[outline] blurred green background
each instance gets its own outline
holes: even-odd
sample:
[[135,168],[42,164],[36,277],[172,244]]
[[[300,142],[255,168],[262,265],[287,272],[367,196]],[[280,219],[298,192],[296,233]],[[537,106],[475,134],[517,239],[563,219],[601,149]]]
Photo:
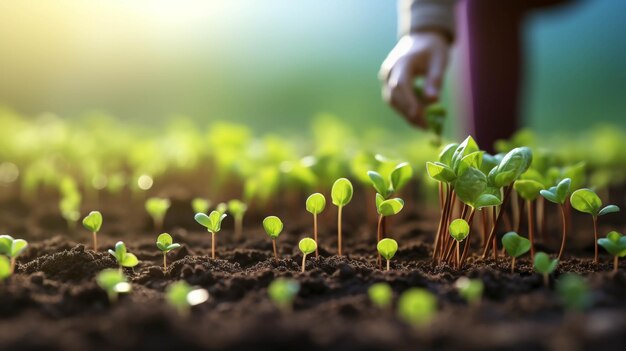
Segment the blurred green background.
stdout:
[[[367,126],[383,126],[391,131],[408,131],[406,125],[381,100],[376,74],[380,64],[396,40],[396,3],[391,1],[276,0],[166,1],[61,1],[50,2],[2,2],[0,10],[0,103],[28,116],[49,111],[72,119],[96,108],[132,122],[158,126],[179,115],[185,115],[202,124],[218,120],[243,122],[262,132],[296,130],[309,125],[309,120],[319,113],[331,113],[359,128]],[[625,126],[626,58],[625,23],[626,1],[596,0],[584,1],[532,15],[527,22],[526,39],[528,58],[524,111],[529,126],[543,131],[584,129],[595,123],[603,121]],[[458,51],[453,57],[444,100],[450,104],[457,100]]]

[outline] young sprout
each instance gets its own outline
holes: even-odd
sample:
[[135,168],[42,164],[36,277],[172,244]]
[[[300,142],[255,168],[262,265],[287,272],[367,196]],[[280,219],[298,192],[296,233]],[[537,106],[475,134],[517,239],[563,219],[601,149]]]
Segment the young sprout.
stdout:
[[109,249],[108,251],[111,255],[115,257],[119,265],[119,271],[121,272],[123,267],[131,268],[137,265],[139,261],[135,255],[127,252],[127,249],[125,245],[122,241],[118,241],[115,245],[115,250]]
[[306,258],[307,255],[312,253],[316,251],[317,246],[316,242],[313,239],[309,238],[303,238],[299,243],[299,248],[303,254],[302,264],[302,268],[301,272],[305,272],[305,268]]
[[156,244],[157,248],[163,253],[163,271],[166,272],[167,270],[167,259],[166,261],[167,253],[180,247],[181,245],[177,243],[173,243],[173,240],[170,234],[166,233],[163,233],[158,236]]
[[509,232],[504,235],[502,239],[502,243],[506,251],[512,258],[511,269],[511,273],[515,272],[514,271],[516,262],[516,258],[524,254],[530,250],[530,241],[514,232]]
[[67,192],[63,194],[59,202],[59,208],[62,216],[66,221],[68,225],[68,228],[73,230],[76,226],[76,222],[80,219],[80,208],[82,200],[81,194],[77,192]]
[[171,205],[170,199],[153,197],[146,200],[145,204],[145,208],[153,220],[154,226],[156,230],[161,230],[163,226],[163,222],[167,211]]
[[390,307],[392,302],[393,293],[392,289],[389,284],[384,282],[376,283],[369,287],[367,292],[371,302],[377,307],[382,309],[386,309]]
[[377,245],[377,249],[380,255],[385,258],[387,262],[386,266],[386,270],[389,271],[390,269],[390,261],[396,253],[398,249],[398,243],[393,239],[385,238],[379,241]]
[[332,203],[338,207],[338,256],[342,256],[342,211],[343,207],[347,205],[351,201],[353,193],[353,187],[351,183],[347,178],[341,178],[336,180],[332,187],[331,193]]
[[[325,209],[326,201],[325,197],[320,193],[314,193],[307,198],[306,203],[306,210],[312,214],[313,214],[313,229],[314,239],[317,243],[318,239],[318,225],[317,216]],[[315,254],[317,258],[319,254],[318,248],[316,248]]]
[[239,200],[230,200],[228,203],[228,210],[233,216],[235,223],[235,238],[239,239],[242,237],[243,223],[243,219],[244,215],[247,210],[247,205]]
[[119,293],[127,293],[132,290],[132,286],[127,280],[126,276],[118,270],[114,269],[105,269],[96,275],[96,282],[102,289],[106,291],[109,299],[110,303],[116,303]]
[[11,269],[10,262],[8,258],[4,256],[0,256],[0,282],[3,281],[8,278],[11,274]]
[[209,200],[202,198],[193,198],[191,204],[192,208],[195,214],[196,213],[208,213],[211,203]]
[[274,280],[269,284],[268,289],[268,294],[273,303],[280,309],[286,312],[292,311],[293,306],[293,301],[297,295],[300,289],[300,284],[296,281],[292,279],[279,278]]
[[272,243],[275,260],[278,261],[277,245],[276,241],[283,229],[283,223],[278,217],[274,216],[267,216],[263,221],[263,226],[266,232],[271,239]]
[[558,259],[551,259],[546,253],[542,252],[538,252],[534,258],[534,267],[536,272],[542,274],[545,286],[549,286],[549,276],[556,268],[558,264]]
[[619,233],[615,231],[610,231],[605,238],[598,239],[597,243],[605,249],[609,253],[614,256],[614,267],[613,271],[617,273],[618,267],[618,258],[626,256],[626,238]]
[[566,274],[557,281],[556,288],[560,298],[567,309],[575,311],[582,311],[590,307],[592,300],[588,285],[583,277],[573,274]]
[[457,269],[460,269],[461,262],[460,249],[460,243],[469,235],[470,229],[468,222],[463,219],[456,219],[450,223],[449,229],[450,235],[455,239],[456,243],[456,257]]
[[480,303],[484,289],[484,283],[479,279],[470,279],[466,277],[460,277],[455,283],[455,288],[459,291],[459,295],[465,299],[470,305],[475,305]]
[[[377,211],[379,215],[377,229],[377,243],[384,239],[383,226],[383,220],[385,217],[394,215],[399,213],[403,209],[404,203],[403,199],[397,198],[386,200],[384,198],[381,194],[377,193],[376,196],[376,201]],[[382,262],[380,254],[379,254],[378,259],[379,267]]]
[[598,236],[597,223],[598,217],[610,213],[620,212],[619,206],[613,205],[609,205],[604,208],[600,197],[592,190],[584,188],[571,193],[570,202],[572,207],[581,212],[589,214],[592,216],[594,232],[594,263],[598,263]]
[[528,216],[528,237],[531,243],[531,247],[530,251],[531,255],[531,259],[534,259],[535,252],[534,249],[535,218],[535,201],[540,194],[540,190],[544,190],[544,185],[535,180],[529,179],[522,179],[515,181],[514,188],[521,198],[526,201]]
[[216,210],[207,215],[203,213],[198,213],[193,217],[199,224],[205,227],[207,231],[211,233],[211,247],[212,259],[215,259],[215,234],[220,231],[222,221],[227,215]]
[[437,312],[437,300],[435,296],[427,290],[420,288],[410,288],[401,295],[398,301],[398,313],[401,318],[407,322],[417,327],[421,327],[431,321]]
[[92,232],[93,238],[94,251],[98,251],[97,234],[100,230],[102,225],[103,219],[101,213],[98,211],[92,211],[83,219],[82,224],[88,231]]
[[184,281],[178,281],[169,285],[166,289],[165,294],[167,302],[178,311],[181,316],[185,316],[189,315],[191,307],[205,302],[209,299],[209,294],[207,290],[199,288],[194,288]]
[[567,196],[570,190],[571,182],[571,178],[566,178],[561,181],[555,186],[547,190],[541,190],[540,193],[543,197],[549,201],[560,205],[561,212],[562,226],[562,240],[561,245],[557,259],[560,261],[564,251],[566,241],[567,231],[567,223],[565,209],[564,204],[567,198]]
[[16,258],[25,250],[28,245],[27,241],[22,239],[15,239],[9,235],[0,235],[0,254],[7,256],[10,260],[10,271],[11,275],[14,272],[16,263]]
[[222,214],[226,213],[228,209],[228,205],[226,203],[222,202],[220,203],[218,203],[215,210]]

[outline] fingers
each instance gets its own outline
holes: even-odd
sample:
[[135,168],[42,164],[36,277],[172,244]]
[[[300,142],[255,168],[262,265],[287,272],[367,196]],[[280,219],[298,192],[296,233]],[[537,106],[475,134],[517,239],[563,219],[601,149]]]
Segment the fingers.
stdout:
[[[383,83],[383,96],[386,102],[389,104],[407,120],[410,124],[420,127],[425,128],[426,124],[423,118],[423,103],[417,98],[413,87],[415,75],[412,71],[410,65],[404,63],[399,60],[389,72],[382,72],[388,77]],[[384,78],[383,74],[380,78]]]
[[425,97],[428,102],[434,102],[439,100],[444,75],[447,64],[447,54],[444,52],[436,52],[432,54],[428,64],[424,85],[424,93]]

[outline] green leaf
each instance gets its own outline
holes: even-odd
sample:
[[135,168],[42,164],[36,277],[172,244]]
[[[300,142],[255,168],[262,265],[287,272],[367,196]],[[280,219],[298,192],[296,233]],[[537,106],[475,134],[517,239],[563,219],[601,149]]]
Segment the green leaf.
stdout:
[[394,215],[400,212],[404,205],[404,201],[398,197],[393,199],[385,200],[381,202],[377,207],[378,213],[384,216],[389,216]]
[[209,296],[208,292],[204,289],[195,289],[186,282],[181,280],[170,284],[166,289],[165,294],[166,300],[170,305],[178,310],[182,314],[187,312],[190,306],[194,306],[202,303],[208,300]]
[[522,255],[530,250],[531,244],[529,240],[525,238],[520,236],[514,232],[510,232],[506,234],[502,237],[502,243],[510,257],[518,257]]
[[277,217],[275,216],[267,216],[263,221],[263,226],[266,232],[272,239],[276,239],[282,231],[283,229],[283,224],[281,220]]
[[306,203],[306,210],[311,213],[314,214],[319,214],[325,209],[326,201],[324,196],[320,193],[314,193],[307,198]]
[[194,217],[195,221],[203,226],[207,228],[211,225],[210,220],[207,214],[203,213],[197,213]]
[[456,149],[453,154],[450,167],[454,170],[457,170],[462,159],[466,156],[474,152],[480,151],[478,146],[472,137],[468,136]]
[[584,278],[573,274],[567,274],[557,281],[556,288],[560,298],[568,309],[581,311],[586,309],[591,306],[592,301],[589,287]]
[[549,189],[540,191],[540,194],[545,198],[551,202],[559,204],[564,204],[568,194],[571,182],[570,178],[566,178],[559,182],[557,186],[550,187]]
[[242,217],[245,213],[247,210],[247,205],[243,202],[239,200],[233,199],[228,202],[228,211],[235,217]]
[[14,238],[12,236],[8,235],[0,235],[0,254],[8,256],[10,256],[11,252],[11,248],[13,243]]
[[131,253],[126,253],[126,254],[123,259],[120,263],[123,267],[127,267],[130,268],[136,266],[139,262],[138,258],[133,254]]
[[410,288],[401,295],[398,301],[398,312],[400,317],[407,322],[414,325],[420,326],[430,322],[437,312],[437,301],[436,296],[424,289],[420,288]]
[[478,302],[481,298],[484,290],[484,286],[483,282],[479,279],[470,279],[466,277],[461,277],[455,282],[455,286],[459,292],[459,295],[465,299],[470,304]]
[[391,305],[392,302],[393,292],[389,284],[383,282],[379,282],[374,284],[368,288],[368,295],[370,299],[374,305],[380,308],[386,308]]
[[303,238],[299,243],[299,248],[303,253],[304,254],[310,254],[316,251],[317,245],[315,241],[313,239],[309,238]]
[[348,179],[344,178],[339,178],[341,179],[336,180],[332,187],[331,196],[333,204],[339,207],[342,207],[346,205],[351,201],[353,193],[353,188],[351,183]]
[[292,304],[300,289],[300,284],[296,281],[292,279],[278,278],[271,282],[268,287],[268,294],[273,303],[278,307],[282,309],[288,309]]
[[397,165],[393,170],[390,175],[390,181],[392,190],[397,193],[410,181],[413,175],[413,170],[411,166],[410,166],[408,162],[404,162]]
[[102,270],[96,277],[96,281],[99,287],[108,292],[113,292],[118,293],[120,289],[116,289],[117,286],[122,283],[127,283],[127,279],[125,275],[117,269],[109,269]]
[[11,249],[11,251],[9,257],[17,257],[25,250],[28,245],[27,241],[22,239],[15,239],[12,244]]
[[381,256],[385,258],[387,260],[391,260],[397,251],[398,250],[398,246],[397,242],[393,239],[389,238],[385,238],[380,241],[379,241],[377,245],[377,249]]
[[581,212],[590,214],[593,216],[597,216],[602,206],[602,201],[594,191],[590,189],[583,188],[575,191],[571,194],[570,200],[572,207]]
[[171,205],[170,200],[165,198],[158,198],[154,197],[146,200],[145,207],[147,212],[154,218],[164,218],[165,214]]
[[427,168],[427,172],[430,177],[440,182],[449,183],[454,182],[456,175],[453,170],[444,164],[439,162],[427,162],[426,164]]
[[195,214],[196,213],[208,213],[211,203],[209,200],[201,198],[194,198],[191,203],[192,208]]
[[503,187],[508,185],[519,178],[530,166],[532,162],[532,153],[530,149],[526,147],[520,147],[514,149],[507,153],[495,169],[494,167],[489,174],[489,180],[495,187]]
[[[372,171],[368,171],[367,174],[372,184],[376,191],[385,197],[389,196],[391,193],[390,185],[385,180],[378,172]],[[333,192],[336,184],[339,180],[333,186]],[[333,197],[333,203],[335,203],[334,196]],[[341,178],[344,179],[346,178]],[[351,193],[350,196],[351,198]]]
[[544,189],[543,185],[541,183],[534,180],[523,179],[515,180],[514,187],[515,191],[525,200],[533,201],[540,195],[540,191]]
[[180,244],[174,243],[172,238],[170,234],[167,233],[163,233],[158,236],[156,244],[159,249],[160,250],[164,252],[168,252],[174,249],[180,248]]
[[452,158],[456,150],[459,146],[460,145],[456,143],[452,143],[445,146],[440,153],[438,158],[439,162],[451,168]]
[[380,205],[385,199],[381,194],[377,193],[376,192],[375,205],[376,203],[376,208],[378,209]]
[[0,281],[3,281],[8,278],[11,274],[10,261],[7,257],[3,256],[0,256]]
[[599,211],[598,215],[601,216],[611,213],[615,213],[620,211],[620,209],[618,206],[614,205],[607,205],[607,206],[603,208]]
[[485,175],[478,169],[471,167],[464,171],[457,179],[455,183],[455,191],[459,199],[470,206],[475,207],[475,202],[487,189],[487,180]]
[[118,241],[115,245],[115,250],[113,255],[117,258],[118,262],[124,261],[123,260],[124,258],[127,253],[127,250],[125,245],[122,241]]
[[541,274],[549,274],[553,272],[556,268],[558,264],[558,259],[550,259],[547,253],[541,252],[535,253],[534,262],[534,267],[537,272]]
[[[497,206],[502,204],[502,199],[498,196],[494,195],[490,193],[483,193],[476,199],[473,205],[473,206],[476,210],[481,209],[487,207]],[[489,192],[489,189],[485,190]]]
[[472,153],[471,153],[461,159],[461,160],[458,164],[458,168],[454,170],[456,174],[461,174],[465,172],[465,170],[471,167],[478,169],[480,169],[482,163],[483,155],[484,151],[477,151]]
[[99,232],[101,228],[103,220],[101,213],[98,211],[92,211],[84,218],[82,223],[85,228],[89,231],[95,233]]
[[449,230],[450,234],[455,240],[460,242],[464,240],[468,235],[470,231],[469,224],[463,219],[456,219],[450,223]]
[[626,238],[619,233],[615,231],[610,231],[612,232],[608,233],[606,238],[598,239],[598,245],[602,246],[603,248],[613,256],[622,257],[626,256]]
[[219,232],[221,228],[221,224],[223,220],[227,215],[214,209],[208,216],[203,213],[198,213],[193,217],[197,222],[206,228],[210,232],[215,233]]
[[434,103],[427,106],[425,110],[425,114],[427,123],[427,128],[433,132],[437,136],[441,136],[443,132],[444,122],[445,124],[446,109],[440,103]]
[[481,165],[479,168],[485,175],[489,174],[492,169],[497,166],[500,160],[497,157],[492,155],[485,152],[483,152],[483,157]]

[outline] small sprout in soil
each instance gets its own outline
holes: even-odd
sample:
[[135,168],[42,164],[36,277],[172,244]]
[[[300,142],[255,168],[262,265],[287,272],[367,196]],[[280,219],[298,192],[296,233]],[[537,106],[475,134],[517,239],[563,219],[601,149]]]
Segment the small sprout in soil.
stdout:
[[181,316],[185,316],[189,315],[191,307],[205,302],[209,299],[209,294],[207,290],[190,286],[186,281],[178,281],[169,285],[166,289],[165,295],[168,303],[178,311]]
[[410,288],[401,295],[398,301],[398,313],[401,318],[412,325],[419,327],[429,323],[434,317],[437,311],[437,300],[435,296],[427,290],[420,288]]
[[181,247],[181,245],[177,243],[173,243],[173,240],[170,234],[166,233],[163,233],[158,236],[156,244],[157,248],[163,253],[163,271],[166,272],[167,270],[167,253],[173,250]]
[[[383,218],[397,214],[403,209],[404,205],[404,201],[399,198],[395,198],[386,200],[381,194],[377,193],[376,196],[376,204],[378,215],[379,213],[377,228],[377,243],[384,239],[385,233],[383,232],[384,228],[383,222]],[[381,257],[379,253],[377,261],[380,267],[382,263]]]
[[8,258],[4,256],[0,256],[0,281],[3,281],[8,278],[12,274],[11,270],[11,266],[10,262]]
[[379,308],[384,309],[390,308],[392,301],[393,293],[392,289],[389,284],[384,282],[376,283],[369,287],[367,292],[371,302]]
[[332,203],[338,207],[338,256],[342,256],[342,211],[343,207],[347,205],[351,201],[353,194],[353,187],[351,183],[347,178],[341,178],[336,180],[332,187],[331,193]]
[[116,303],[119,293],[128,293],[132,290],[132,286],[127,280],[126,276],[118,270],[114,269],[105,269],[99,273],[96,277],[96,282],[102,289],[106,291],[109,299],[110,303]]
[[0,254],[7,256],[10,260],[10,271],[11,275],[14,272],[16,263],[16,258],[27,248],[28,244],[27,240],[19,239],[15,239],[8,235],[0,235]]
[[561,212],[562,228],[562,240],[561,245],[557,259],[560,261],[564,252],[567,234],[567,221],[565,209],[564,204],[567,198],[568,194],[570,190],[571,182],[571,178],[565,178],[556,185],[546,190],[541,190],[540,193],[543,197],[549,201],[560,205]]
[[120,267],[119,270],[121,271],[123,267],[131,268],[137,265],[139,261],[135,255],[127,252],[127,249],[125,245],[122,241],[118,241],[115,245],[115,250],[109,249],[108,251],[111,255],[115,257]]
[[461,262],[460,249],[460,243],[467,238],[468,234],[469,236],[470,228],[468,222],[463,219],[456,219],[450,223],[449,229],[450,235],[455,239],[456,243],[456,257],[457,269],[460,269]]
[[221,214],[222,214],[226,213],[228,209],[228,205],[226,203],[222,202],[220,203],[218,203],[215,210]]
[[216,210],[214,210],[208,215],[202,213],[198,213],[193,217],[199,224],[205,227],[207,231],[211,233],[211,240],[212,242],[211,247],[212,259],[215,259],[215,234],[221,230],[221,224],[223,220],[227,215]]
[[502,243],[506,251],[512,258],[511,269],[511,273],[513,273],[515,268],[516,259],[530,250],[530,241],[514,232],[509,232],[504,235],[502,239]]
[[83,219],[82,224],[88,231],[92,232],[93,238],[94,251],[98,251],[97,234],[100,230],[102,225],[103,219],[101,213],[98,211],[92,211]]
[[588,285],[583,277],[573,274],[566,274],[556,282],[556,289],[561,300],[567,309],[575,311],[582,311],[591,306],[592,300]]
[[193,198],[191,204],[194,213],[208,213],[208,211],[212,203],[208,200],[203,198]]
[[316,251],[317,246],[316,242],[313,239],[309,238],[303,238],[299,243],[299,248],[303,254],[302,265],[302,272],[305,272],[305,268],[306,258],[307,255],[312,253]]
[[155,230],[161,230],[163,226],[163,222],[167,211],[171,205],[170,199],[153,197],[146,200],[145,204],[145,208],[153,220]]
[[613,271],[617,273],[618,267],[618,258],[626,256],[626,237],[615,231],[612,231],[607,234],[606,238],[602,238],[597,240],[597,244],[601,246],[614,257],[614,266]]
[[279,217],[273,216],[267,216],[263,221],[263,226],[266,232],[271,239],[273,248],[274,257],[277,262],[278,258],[277,247],[276,241],[283,229],[283,224]]
[[589,214],[592,216],[594,231],[594,262],[598,264],[598,236],[597,223],[598,217],[610,213],[620,212],[619,206],[609,205],[604,208],[600,198],[593,190],[584,188],[572,193],[570,200],[572,207],[581,212]]
[[[317,217],[325,208],[326,204],[326,200],[324,196],[320,193],[314,193],[307,198],[306,203],[306,210],[313,215],[313,231],[314,239],[317,243],[318,239],[318,224]],[[320,252],[316,249],[315,254],[317,258]]]
[[298,293],[300,289],[300,284],[296,281],[292,279],[279,278],[272,281],[268,287],[268,294],[273,303],[280,309],[286,312],[292,311],[293,306],[293,302]]
[[242,236],[243,228],[243,221],[244,215],[247,210],[247,206],[244,202],[235,199],[228,202],[228,210],[233,217],[235,222],[235,238],[239,240]]
[[514,188],[521,198],[525,200],[528,213],[528,237],[531,243],[531,259],[534,259],[535,252],[534,247],[535,221],[535,201],[539,196],[541,190],[545,190],[543,184],[538,181],[531,179],[522,179],[515,181]]
[[379,253],[387,262],[386,266],[386,270],[389,271],[390,269],[390,261],[394,256],[398,250],[398,246],[397,242],[393,239],[385,238],[379,241],[377,245],[377,249]]
[[466,277],[460,277],[455,283],[455,288],[459,291],[459,295],[465,299],[470,305],[475,305],[480,303],[484,289],[484,283],[479,279],[470,279]]
[[549,286],[549,276],[556,268],[558,264],[558,259],[550,259],[549,255],[543,252],[538,252],[534,258],[534,267],[536,272],[542,274],[545,286]]

